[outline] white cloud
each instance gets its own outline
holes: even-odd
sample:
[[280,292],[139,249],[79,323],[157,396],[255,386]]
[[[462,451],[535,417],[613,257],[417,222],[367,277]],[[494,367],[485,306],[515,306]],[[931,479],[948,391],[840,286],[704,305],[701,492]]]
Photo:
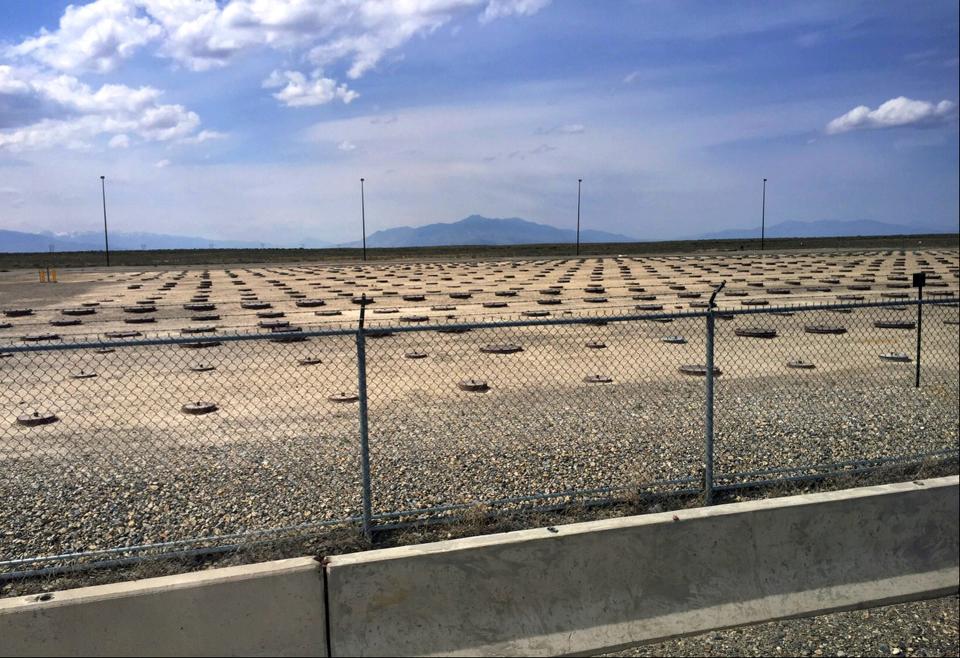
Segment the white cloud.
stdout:
[[60,20],[59,28],[53,32],[42,29],[39,34],[8,49],[8,56],[28,56],[59,71],[94,71],[103,73],[115,69],[121,60],[129,58],[134,52],[147,43],[161,36],[163,29],[149,18],[139,15],[135,3],[124,0],[98,0],[92,3],[80,6],[68,5]]
[[296,70],[276,71],[262,84],[286,107],[310,107],[337,101],[349,104],[359,96],[358,92],[321,72],[324,65],[346,61],[348,77],[356,79],[377,65],[388,52],[398,48],[414,37],[429,34],[462,14],[473,12],[484,22],[502,17],[532,15],[547,5],[550,0],[418,0],[414,1],[320,0],[98,0],[65,9],[55,30],[41,29],[37,34],[6,48],[2,54],[17,61],[16,66],[0,65],[0,93],[22,111],[10,113],[22,123],[0,133],[0,149],[16,151],[53,147],[88,148],[103,135],[111,148],[124,148],[137,141],[171,141],[194,145],[225,136],[215,131],[198,131],[200,118],[182,105],[160,103],[161,90],[148,86],[135,88],[120,84],[106,84],[94,89],[73,74],[110,72],[145,48],[152,48],[155,55],[168,58],[193,71],[227,66],[235,56],[262,48],[277,49],[309,60],[318,68],[308,75]]
[[62,121],[45,119],[25,127],[10,131],[0,132],[0,150],[19,151],[48,148],[56,146],[60,146],[71,149],[89,148],[89,138],[101,132],[92,116],[72,121]]
[[340,100],[345,103],[349,103],[360,95],[356,92],[351,90],[344,84],[338,85],[336,80],[324,77],[320,71],[314,71],[309,79],[302,73],[296,71],[273,71],[270,75],[262,84],[264,88],[282,88],[272,96],[288,107],[295,107],[314,106],[328,103],[334,100]]
[[33,85],[38,92],[57,103],[81,113],[106,113],[117,112],[136,113],[156,105],[157,100],[161,94],[159,90],[149,87],[132,88],[124,85],[104,84],[94,93],[89,86],[70,76],[61,75],[53,79],[39,81]]
[[0,65],[0,94],[7,95],[24,95],[30,93],[31,89],[31,85],[25,77],[21,75],[19,71],[8,65]]
[[512,16],[527,16],[535,14],[550,3],[550,0],[490,0],[483,13],[480,18],[481,22],[488,22],[498,18]]
[[952,120],[956,113],[956,104],[946,99],[935,104],[930,102],[914,100],[902,96],[888,100],[874,110],[862,105],[851,110],[845,114],[830,121],[826,128],[827,134],[836,134],[861,129],[870,129],[909,126],[921,127],[934,125]]
[[170,160],[166,159],[162,159],[154,163],[155,167],[160,169],[168,167],[171,163]]
[[0,91],[8,108],[27,107],[40,103],[46,108],[46,114],[31,123],[0,132],[0,148],[15,151],[62,146],[70,148],[87,148],[97,136],[110,135],[109,145],[115,148],[129,145],[129,135],[148,141],[164,141],[191,136],[200,124],[199,116],[181,105],[159,103],[160,91],[148,86],[133,88],[124,85],[106,84],[96,89],[66,74],[51,76],[28,69],[0,66]]
[[354,150],[357,148],[356,145],[348,140],[344,140],[339,143],[337,147],[339,151],[349,152]]
[[232,2],[222,8],[213,0],[140,0],[147,13],[163,26],[165,34],[157,51],[160,55],[171,59],[193,71],[201,71],[225,66],[239,53],[261,44],[266,37],[240,21],[233,25],[230,17],[235,8]]
[[[199,118],[195,113],[188,111],[181,105],[163,105],[149,108],[138,118],[132,122],[138,133],[151,140],[162,141],[185,137],[194,131],[199,125]],[[123,121],[118,121],[116,125],[120,125]]]
[[[274,72],[262,86],[279,89],[272,96],[287,107],[310,107],[338,100],[348,104],[360,94],[333,78],[321,75],[320,68],[348,61],[347,76],[355,80],[378,65],[385,55],[417,36],[427,35],[460,15],[479,10],[482,23],[509,16],[530,16],[549,4],[549,0],[206,0],[97,0],[81,6],[68,5],[55,30],[41,29],[37,34],[3,50],[5,57],[36,62],[51,70],[64,73],[108,73],[146,47],[194,72],[227,66],[236,56],[266,47],[304,58],[318,68],[308,76],[298,71]],[[188,136],[200,121],[180,106],[160,106],[149,109],[161,92],[146,86],[134,91],[122,85],[105,85],[92,95],[77,78],[66,75],[47,81],[45,95],[61,105],[83,113],[98,113],[121,102],[131,104],[126,113],[143,112],[147,139],[168,139]],[[0,136],[0,146],[23,148],[25,144],[54,143],[43,135]],[[0,69],[0,93],[30,94],[31,88],[27,81],[9,80]],[[57,126],[59,139],[80,139],[94,127],[88,121],[82,129],[79,125]],[[150,128],[154,122],[167,123],[167,129]],[[182,117],[177,126],[169,123],[177,113]],[[195,144],[205,140],[197,134]]]
[[229,134],[218,131],[208,130],[202,130],[195,135],[179,139],[180,143],[189,144],[199,144],[213,140],[226,139]]
[[481,9],[480,20],[486,23],[500,17],[533,15],[547,5],[550,0],[230,0],[219,3],[215,0],[97,0],[81,7],[68,6],[56,31],[44,30],[5,50],[8,57],[29,57],[57,71],[83,71],[108,72],[146,46],[154,45],[156,54],[170,59],[195,72],[225,66],[240,54],[264,47],[285,51],[307,51],[307,59],[319,67],[349,59],[348,76],[355,80],[377,65],[386,53],[399,47],[416,36],[428,34],[462,14]]
[[641,72],[637,70],[626,75],[623,80],[623,84],[631,84],[637,80],[640,76]]

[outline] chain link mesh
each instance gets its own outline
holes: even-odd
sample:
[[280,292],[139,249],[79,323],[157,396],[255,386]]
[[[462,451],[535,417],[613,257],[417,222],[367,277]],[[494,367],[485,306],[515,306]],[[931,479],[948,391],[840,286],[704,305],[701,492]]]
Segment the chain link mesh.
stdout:
[[800,308],[760,314],[734,315],[717,322],[715,357],[722,374],[715,379],[715,469],[718,474],[751,473],[743,476],[719,475],[720,484],[753,480],[757,470],[784,471],[773,476],[800,475],[818,471],[803,467],[956,450],[958,442],[958,361],[956,328],[941,321],[948,314],[957,315],[956,308],[925,306],[931,318],[925,323],[920,388],[915,387],[917,305],[806,310]]
[[[356,356],[353,335],[313,336],[297,342],[276,342],[266,335],[253,340],[147,345],[110,343],[86,348],[16,353],[0,362],[2,407],[15,416],[0,429],[0,495],[3,499],[3,559],[81,552],[208,537],[217,544],[217,537],[355,516],[360,510],[360,481],[357,443],[358,425],[356,404],[332,402],[328,397],[342,392],[356,395]],[[34,426],[14,421],[25,415],[28,423],[35,412],[53,414],[56,422]]]
[[[468,504],[530,495],[605,488],[626,489],[637,485],[698,476],[701,460],[703,404],[702,382],[678,372],[683,364],[703,361],[703,336],[700,318],[676,317],[666,323],[649,321],[615,322],[602,319],[576,324],[457,329],[394,333],[368,342],[368,365],[371,462],[375,510],[420,509],[451,503]],[[683,334],[684,344],[666,343],[663,338]]]
[[[903,273],[907,264],[926,267],[932,257],[956,280],[955,254],[889,252],[877,255],[847,255],[848,259],[731,256],[722,267],[709,257],[525,261],[479,264],[392,264],[373,270],[357,266],[242,269],[217,272],[110,272],[88,282],[116,291],[87,317],[74,306],[51,306],[0,332],[0,401],[6,417],[0,428],[0,573],[106,555],[134,555],[144,546],[207,548],[315,532],[335,523],[360,524],[363,508],[361,418],[366,410],[373,528],[476,508],[509,509],[535,502],[558,504],[705,487],[707,299],[721,280],[729,282],[717,299],[714,341],[714,482],[720,488],[822,474],[883,460],[958,453],[958,307],[952,285],[932,271],[921,326],[921,386],[915,387],[918,313]],[[135,303],[150,308],[149,335],[122,339],[104,332],[137,329]],[[360,342],[365,351],[366,408],[358,390]],[[61,339],[26,343],[14,338],[52,331]],[[356,325],[363,290],[370,292],[363,331]]]

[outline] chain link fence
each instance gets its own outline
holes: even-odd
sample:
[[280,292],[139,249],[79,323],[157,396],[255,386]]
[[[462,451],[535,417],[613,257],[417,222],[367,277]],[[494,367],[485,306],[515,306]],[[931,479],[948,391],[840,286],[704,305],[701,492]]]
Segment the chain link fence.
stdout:
[[431,324],[424,316],[366,316],[359,326],[313,330],[17,344],[0,347],[0,397],[5,416],[0,432],[0,580],[87,562],[107,563],[173,552],[226,550],[235,545],[308,535],[336,526],[361,527],[366,533],[458,514],[481,506],[490,513],[538,505],[562,505],[670,492],[713,492],[775,481],[828,476],[892,462],[958,456],[958,306],[955,300],[899,299],[887,302],[635,312],[623,315]]
[[948,322],[958,314],[955,306],[923,304],[927,319],[922,325],[922,342],[917,341],[918,304],[886,303],[787,309],[758,313],[740,312],[723,314],[717,322],[715,359],[722,373],[716,380],[715,431],[717,483],[741,486],[759,478],[804,477],[826,471],[887,462],[905,456],[957,454],[958,342],[956,327]]

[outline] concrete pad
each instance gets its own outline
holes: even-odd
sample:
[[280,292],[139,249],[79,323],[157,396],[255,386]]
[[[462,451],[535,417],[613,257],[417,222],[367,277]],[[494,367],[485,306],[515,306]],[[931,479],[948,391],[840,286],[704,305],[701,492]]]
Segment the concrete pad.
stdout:
[[33,596],[0,600],[0,655],[34,656],[243,655],[279,655],[292,656],[327,655],[324,589],[319,563],[312,558],[299,558],[57,592],[44,602]]
[[599,652],[714,629],[956,593],[960,579],[960,500],[957,476],[943,478],[694,509],[365,552],[330,558],[327,569],[331,655],[544,655]]

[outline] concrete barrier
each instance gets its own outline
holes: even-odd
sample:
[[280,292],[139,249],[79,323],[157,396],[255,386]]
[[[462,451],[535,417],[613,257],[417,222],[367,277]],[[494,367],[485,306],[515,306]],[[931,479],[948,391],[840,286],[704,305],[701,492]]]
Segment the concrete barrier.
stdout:
[[306,655],[553,654],[598,652],[726,627],[956,593],[960,576],[960,477],[952,477],[577,524],[330,557],[324,570],[314,558],[302,558],[53,593],[47,601],[35,596],[0,600],[0,655]]
[[597,652],[720,628],[956,593],[960,576],[958,477],[947,478],[725,505],[365,552],[331,558],[327,566],[330,655],[544,655]]
[[0,600],[0,655],[37,656],[242,655],[327,655],[323,580],[319,563],[312,558],[298,558],[238,567],[234,567],[58,592],[46,601],[34,596]]

